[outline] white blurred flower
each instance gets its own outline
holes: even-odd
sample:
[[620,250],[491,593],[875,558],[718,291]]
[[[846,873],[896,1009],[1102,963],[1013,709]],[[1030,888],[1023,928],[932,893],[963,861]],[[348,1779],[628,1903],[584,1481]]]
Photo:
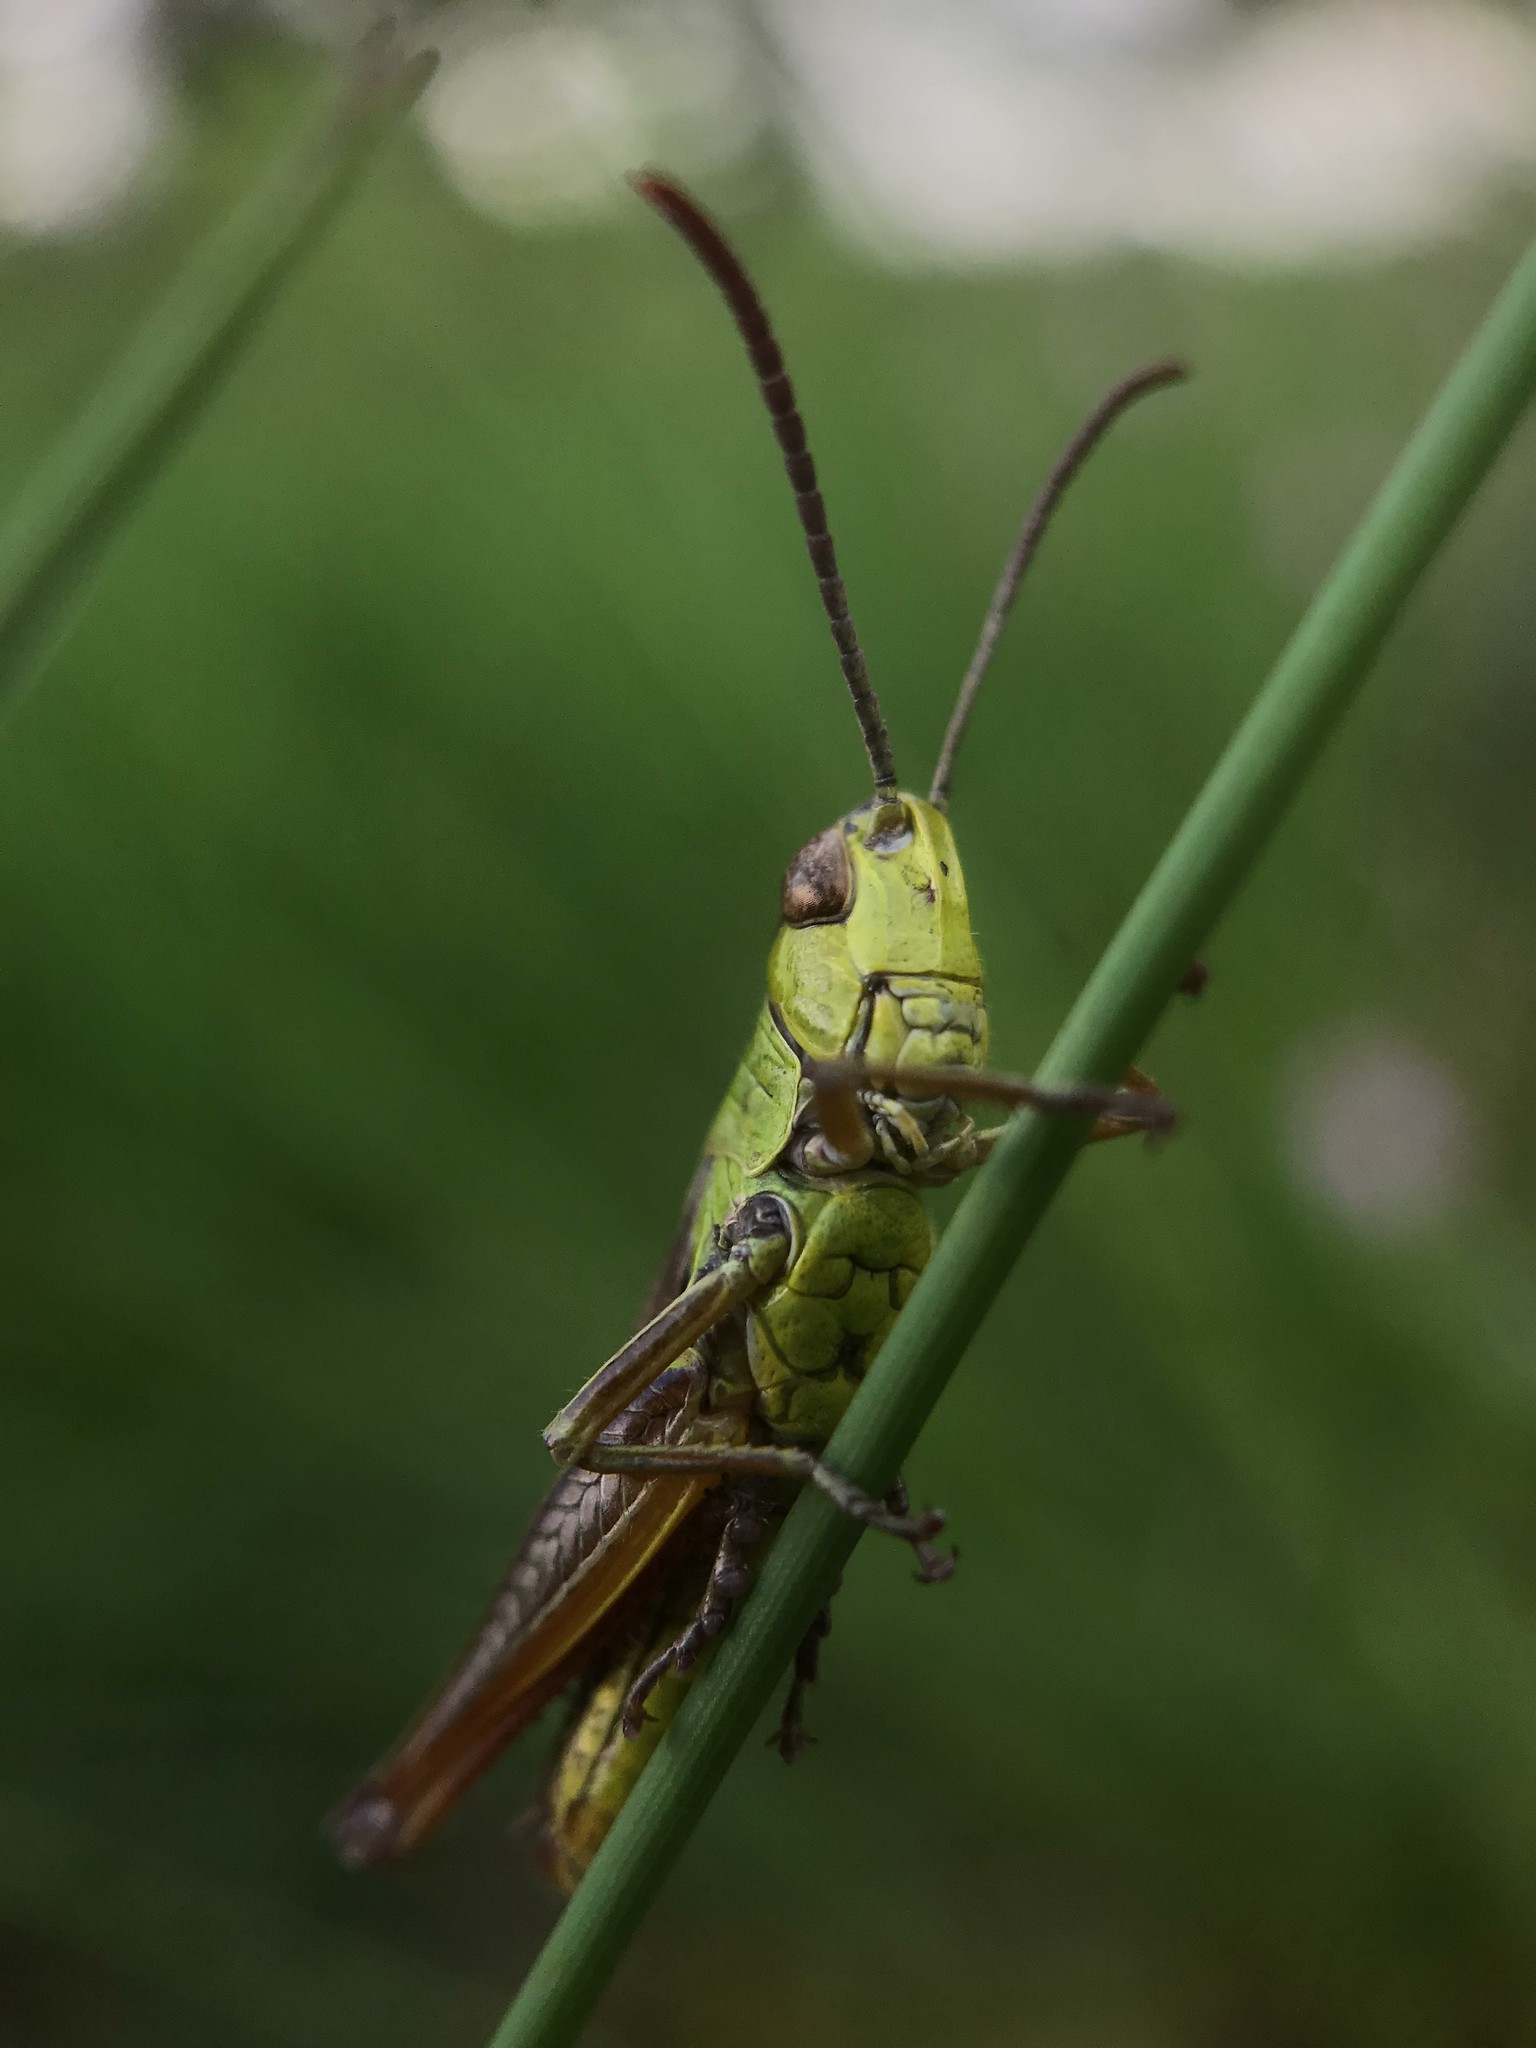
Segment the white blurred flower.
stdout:
[[118,201],[143,168],[168,124],[168,102],[150,46],[150,0],[0,0],[0,222],[27,233],[58,233],[89,225]]
[[1295,1063],[1283,1098],[1284,1142],[1298,1183],[1340,1220],[1362,1235],[1383,1241],[1423,1235],[1444,1221],[1473,1191],[1479,1170],[1470,1107],[1457,1079],[1441,1061],[1388,1028],[1357,1025],[1305,1050]]
[[[976,263],[1033,255],[1086,256],[1117,245],[1143,245],[1222,261],[1294,263],[1335,252],[1380,254],[1459,229],[1498,182],[1536,171],[1536,34],[1511,16],[1470,0],[1344,0],[1278,7],[1153,59],[1127,55],[1133,0],[1096,0],[1087,14],[1120,26],[1076,48],[1025,33],[1050,0],[970,6],[940,0],[763,0],[795,79],[802,144],[830,201],[852,229],[898,258]],[[1141,12],[1188,16],[1169,0],[1145,0]]]
[[1224,0],[983,0],[984,10],[1005,27],[1028,35],[1038,46],[1079,53],[1100,54],[1107,50],[1149,50],[1205,30],[1225,18]]
[[[473,203],[517,223],[562,222],[623,205],[621,174],[648,160],[700,176],[755,149],[771,112],[784,120],[827,204],[848,229],[894,261],[968,265],[1091,256],[1119,246],[1143,246],[1222,262],[1300,264],[1334,255],[1379,256],[1463,230],[1500,185],[1536,174],[1536,28],[1485,0],[1288,0],[1245,18],[1217,0],[687,0],[466,0],[426,16],[446,59],[421,115],[447,173]],[[151,0],[0,0],[0,221],[48,233],[90,223],[132,185],[166,125],[169,104],[150,41]],[[266,0],[271,17],[293,32],[341,45],[379,11],[376,0]]]
[[449,175],[475,205],[518,224],[547,224],[616,209],[625,203],[624,175],[657,160],[685,174],[710,169],[748,151],[757,141],[761,109],[749,85],[750,48],[730,13],[704,0],[673,0],[673,5],[627,0],[596,16],[516,16],[489,35],[448,41],[442,67],[424,102],[422,119]]
[[[353,45],[387,9],[371,0],[266,0],[267,9],[287,30],[310,41],[341,48]],[[395,10],[396,14],[406,12],[404,7]]]

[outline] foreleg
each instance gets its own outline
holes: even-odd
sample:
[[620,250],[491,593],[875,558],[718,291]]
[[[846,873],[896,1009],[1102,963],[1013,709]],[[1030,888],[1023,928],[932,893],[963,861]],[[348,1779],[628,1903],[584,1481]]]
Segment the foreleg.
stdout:
[[[1115,1136],[1134,1131],[1168,1132],[1176,1121],[1172,1107],[1146,1077],[1133,1068],[1120,1089],[1093,1084],[1049,1085],[1020,1076],[960,1066],[885,1065],[846,1059],[811,1063],[805,1073],[814,1090],[815,1115],[820,1128],[809,1157],[812,1171],[852,1171],[866,1164],[874,1154],[877,1140],[860,1096],[874,1092],[885,1093],[892,1108],[905,1096],[910,1100],[948,1098],[957,1101],[989,1101],[1008,1108],[1028,1107],[1042,1113],[1096,1118],[1094,1136]],[[996,1132],[976,1133],[971,1164],[986,1156],[995,1140]]]

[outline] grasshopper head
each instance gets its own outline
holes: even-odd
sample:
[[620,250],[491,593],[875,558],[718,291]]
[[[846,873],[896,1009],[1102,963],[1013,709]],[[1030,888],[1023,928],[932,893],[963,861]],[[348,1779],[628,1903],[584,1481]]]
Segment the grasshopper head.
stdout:
[[[751,279],[721,230],[686,192],[666,179],[647,172],[634,181],[641,196],[679,232],[716,284],[744,341],[775,431],[873,779],[875,798],[811,841],[791,864],[784,885],[784,923],[769,961],[769,999],[787,1037],[802,1053],[818,1059],[863,1058],[873,1065],[977,1066],[984,1058],[986,1029],[980,970],[960,868],[946,817],[957,748],[1021,582],[1070,481],[1109,427],[1139,396],[1185,377],[1185,366],[1170,359],[1150,364],[1113,386],[1068,444],[1027,514],[1003,568],[945,734],[928,800],[900,791],[890,738],[854,626],[805,429],[771,322]],[[772,1100],[774,1090],[758,1077],[759,1092]]]
[[852,1056],[883,1064],[979,1066],[985,1055],[986,1023],[980,962],[969,918],[964,879],[948,820],[931,802],[906,793],[866,803],[809,842],[790,865],[784,881],[782,926],[769,957],[769,996],[788,1038],[803,1052],[820,1061]]

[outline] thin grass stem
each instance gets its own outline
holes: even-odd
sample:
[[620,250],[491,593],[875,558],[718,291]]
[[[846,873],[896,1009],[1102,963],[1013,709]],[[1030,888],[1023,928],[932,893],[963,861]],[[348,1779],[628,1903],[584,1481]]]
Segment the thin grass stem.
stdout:
[[[1246,876],[1343,713],[1416,583],[1511,434],[1536,387],[1536,248],[1532,248],[1456,368],[1321,590],[1062,1027],[1039,1072],[1053,1085],[1111,1082],[1137,1053],[1192,959]],[[739,1618],[682,1708],[495,2035],[491,2048],[564,2048],[576,2039],[622,1952],[740,1746],[745,1741],[858,1538],[857,1528],[809,1491],[794,1507]],[[966,1197],[884,1350],[827,1450],[828,1461],[873,1493],[886,1488],[1085,1139],[1083,1123],[1020,1113]]]
[[378,144],[419,95],[436,63],[430,53],[407,55],[387,32],[370,37],[359,52],[338,103],[186,264],[166,294],[112,364],[99,387],[46,453],[0,521],[0,716],[13,708],[109,541],[228,372],[288,276],[323,233]]

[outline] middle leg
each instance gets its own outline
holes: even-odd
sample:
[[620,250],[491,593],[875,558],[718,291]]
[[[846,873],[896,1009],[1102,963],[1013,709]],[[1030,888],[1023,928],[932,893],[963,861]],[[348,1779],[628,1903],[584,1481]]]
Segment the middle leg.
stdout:
[[646,1700],[669,1671],[688,1671],[711,1640],[722,1631],[750,1582],[752,1557],[766,1530],[766,1519],[754,1496],[741,1491],[722,1528],[712,1569],[697,1614],[676,1639],[639,1672],[625,1699],[621,1724],[626,1737],[636,1739],[646,1722]]
[[[947,1553],[939,1551],[925,1536],[915,1536],[909,1539],[918,1567],[915,1576],[920,1584],[941,1584],[953,1576],[959,1561],[959,1548],[951,1548]],[[886,1507],[893,1515],[911,1520],[909,1492],[904,1477],[898,1477],[884,1499]]]
[[803,1706],[805,1693],[818,1678],[821,1647],[831,1628],[831,1599],[817,1614],[797,1648],[789,1687],[777,1732],[768,1740],[776,1745],[783,1762],[791,1765],[815,1739],[804,1725]]
[[710,1472],[725,1475],[757,1476],[815,1486],[854,1520],[910,1543],[929,1540],[941,1533],[947,1521],[937,1508],[918,1515],[895,1511],[805,1449],[772,1446],[687,1444],[650,1446],[606,1443],[600,1440],[584,1453],[580,1462],[586,1470],[688,1475]]

